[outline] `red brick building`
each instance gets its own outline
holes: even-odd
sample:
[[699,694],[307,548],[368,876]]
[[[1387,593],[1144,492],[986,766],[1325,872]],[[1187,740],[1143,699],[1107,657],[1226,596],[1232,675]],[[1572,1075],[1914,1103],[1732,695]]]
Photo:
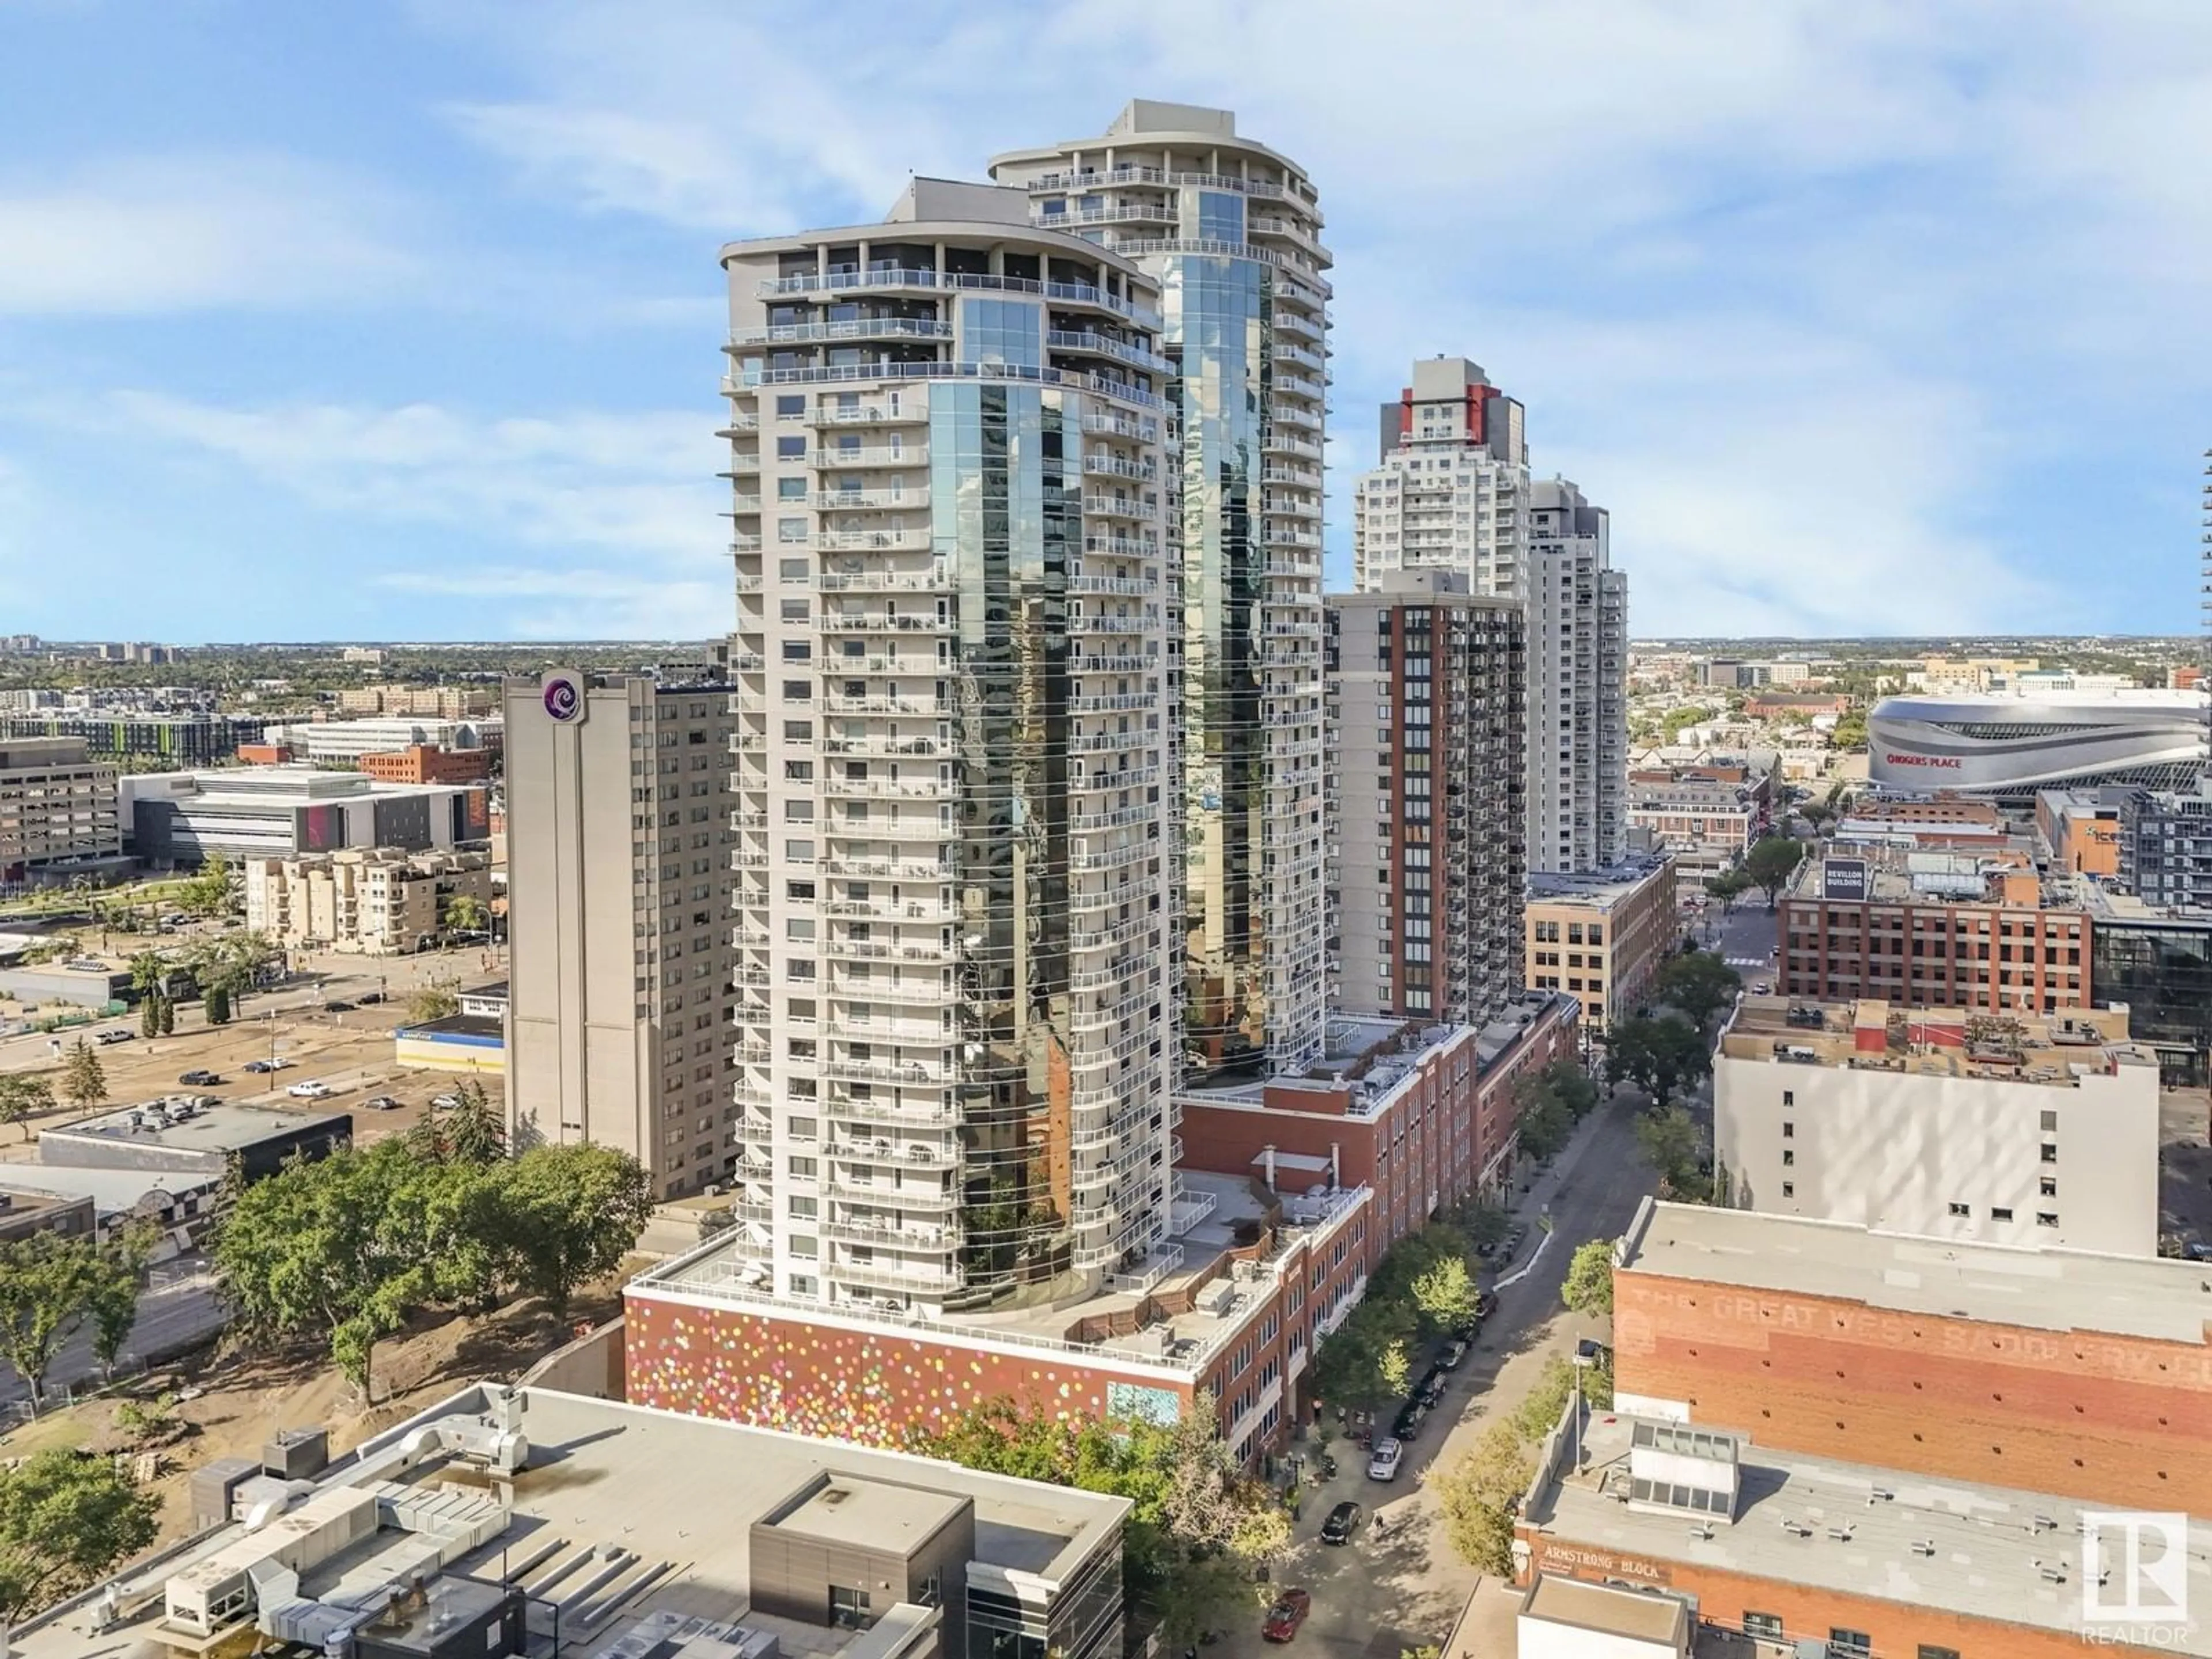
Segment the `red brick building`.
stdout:
[[1285,1191],[1330,1183],[1370,1188],[1377,1254],[1426,1222],[1434,1211],[1502,1188],[1510,1180],[1517,1111],[1514,1085],[1527,1073],[1577,1053],[1578,1006],[1572,998],[1540,992],[1524,994],[1501,1019],[1485,1028],[1422,1026],[1393,1019],[1340,1018],[1332,1022],[1331,1053],[1304,1076],[1182,1096],[1183,1167],[1260,1178]]
[[454,784],[485,781],[490,775],[490,751],[483,749],[450,750],[433,745],[414,744],[396,751],[363,754],[360,758],[359,769],[373,778],[387,782]]
[[1615,1280],[1616,1382],[1621,1402],[1744,1431],[1763,1444],[1940,1477],[2031,1489],[2114,1506],[2212,1513],[2212,1284],[2202,1263],[1915,1239],[1799,1218],[1658,1204],[1627,1234]]
[[[1616,1250],[1613,1410],[1567,1418],[1543,1448],[1516,1526],[1516,1574],[1622,1584],[1688,1600],[1700,1625],[1771,1644],[1723,1650],[1916,1659],[2057,1659],[2091,1649],[2132,1654],[2212,1654],[2212,1626],[2188,1622],[2189,1602],[2212,1595],[2205,1516],[2212,1511],[2212,1291],[2197,1264],[1915,1239],[1830,1223],[1648,1201]],[[2141,1573],[2127,1536],[2147,1528],[2142,1559],[2171,1564],[2180,1608]]]

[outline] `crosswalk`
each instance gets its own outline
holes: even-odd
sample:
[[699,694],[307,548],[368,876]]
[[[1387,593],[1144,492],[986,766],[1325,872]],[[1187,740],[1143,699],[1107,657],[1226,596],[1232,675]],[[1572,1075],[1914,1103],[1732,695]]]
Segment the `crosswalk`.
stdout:
[[1739,968],[1755,968],[1767,965],[1767,959],[1746,957],[1729,956],[1725,959],[1728,965]]

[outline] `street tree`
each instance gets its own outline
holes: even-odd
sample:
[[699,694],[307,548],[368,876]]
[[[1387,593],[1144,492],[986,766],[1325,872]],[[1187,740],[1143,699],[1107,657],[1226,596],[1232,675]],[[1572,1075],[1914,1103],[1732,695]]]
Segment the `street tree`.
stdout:
[[472,893],[459,893],[447,897],[444,906],[441,926],[448,934],[482,934],[489,931],[490,910],[481,898]]
[[69,1051],[62,1070],[61,1095],[81,1110],[104,1102],[107,1094],[104,1069],[97,1050],[81,1035]]
[[1370,1298],[1361,1302],[1316,1349],[1315,1391],[1323,1401],[1348,1408],[1366,1408],[1394,1391],[1382,1374],[1382,1361],[1386,1352],[1401,1346],[1410,1329],[1410,1321],[1403,1307],[1389,1300]]
[[45,1376],[64,1340],[84,1322],[101,1276],[99,1248],[90,1241],[41,1232],[0,1246],[0,1352],[23,1380],[34,1402],[43,1397]]
[[185,882],[179,889],[179,902],[183,909],[200,916],[216,916],[228,913],[233,904],[228,860],[219,852],[210,854],[198,873]]
[[482,1084],[470,1077],[455,1092],[457,1103],[436,1121],[435,1130],[441,1154],[460,1164],[494,1164],[507,1156],[507,1115],[501,1108],[493,1105]]
[[98,1247],[95,1263],[87,1279],[85,1312],[91,1324],[93,1355],[104,1374],[111,1376],[137,1324],[141,1297],[145,1289],[152,1235],[146,1228],[133,1228],[117,1242]]
[[409,994],[405,1006],[406,1020],[410,1025],[420,1025],[452,1016],[459,1012],[458,980],[441,976],[434,978]]
[[1692,950],[1674,955],[1662,963],[1651,981],[1654,996],[1681,1012],[1693,1024],[1703,1027],[1715,1013],[1729,1005],[1743,983],[1740,974],[1716,952]]
[[206,1024],[211,1026],[220,1026],[230,1022],[233,1012],[230,992],[220,983],[205,986],[203,994],[203,1013]]
[[1384,1392],[1392,1396],[1402,1396],[1407,1393],[1411,1383],[1411,1357],[1407,1341],[1402,1337],[1389,1341],[1377,1357],[1376,1371]]
[[1447,1539],[1462,1559],[1478,1571],[1503,1577],[1511,1574],[1516,1508],[1534,1474],[1534,1461],[1512,1422],[1500,1419],[1488,1427],[1472,1448],[1448,1469],[1432,1474],[1429,1484],[1436,1492]]
[[1412,1287],[1413,1300],[1425,1323],[1436,1331],[1453,1331],[1470,1322],[1475,1316],[1479,1290],[1464,1259],[1454,1255],[1439,1260],[1414,1279]]
[[1614,1082],[1632,1082],[1656,1103],[1662,1103],[1685,1085],[1693,1084],[1710,1070],[1711,1058],[1703,1032],[1677,1015],[1638,1016],[1617,1024],[1606,1034],[1608,1071]]
[[1575,1124],[1567,1106],[1556,1092],[1544,1085],[1540,1075],[1531,1073],[1516,1081],[1515,1092],[1521,1106],[1514,1124],[1519,1152],[1527,1158],[1540,1162],[1556,1156],[1567,1144]]
[[1805,857],[1807,849],[1805,842],[1786,836],[1769,835],[1754,842],[1744,858],[1742,869],[1753,884],[1766,894],[1771,911],[1775,906],[1781,888],[1786,884]]
[[45,1074],[30,1073],[0,1073],[0,1121],[10,1124],[23,1123],[29,1117],[52,1110],[57,1102],[52,1081]]
[[10,1624],[94,1583],[112,1566],[147,1548],[157,1535],[160,1498],[118,1472],[112,1459],[53,1447],[0,1473],[0,1625]]
[[1680,1106],[1645,1114],[1637,1123],[1636,1133],[1641,1152],[1659,1177],[1661,1197],[1701,1202],[1708,1194],[1708,1182],[1704,1172],[1702,1135],[1689,1114]]
[[574,1292],[586,1283],[614,1272],[637,1242],[653,1204],[651,1179],[637,1160],[617,1150],[584,1144],[539,1146],[496,1171],[493,1188],[498,1243],[504,1249],[509,1274],[521,1288],[544,1299],[556,1318],[565,1320]]
[[1607,1239],[1592,1239],[1577,1247],[1571,1258],[1561,1291],[1562,1301],[1570,1310],[1583,1314],[1611,1316],[1613,1306],[1613,1244]]
[[1732,867],[1705,881],[1705,890],[1709,896],[1719,902],[1724,916],[1732,913],[1735,904],[1755,885],[1749,875],[1740,867]]

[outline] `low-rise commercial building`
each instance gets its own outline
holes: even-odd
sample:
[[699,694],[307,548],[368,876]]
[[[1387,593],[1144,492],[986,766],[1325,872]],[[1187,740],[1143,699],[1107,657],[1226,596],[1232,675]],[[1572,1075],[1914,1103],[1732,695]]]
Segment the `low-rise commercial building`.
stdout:
[[1546,872],[1531,876],[1523,915],[1526,982],[1533,988],[1562,993],[1579,1001],[1583,1030],[1592,1041],[1641,1004],[1659,964],[1674,946],[1679,932],[1676,884],[1670,854],[1645,854],[1607,870],[1577,874]]
[[1498,1197],[1512,1178],[1519,1103],[1513,1086],[1524,1073],[1577,1053],[1576,1001],[1553,993],[1524,993],[1485,1027],[1422,1025],[1384,1018],[1342,1017],[1331,1020],[1325,1056],[1299,1073],[1180,1095],[1182,1168],[1257,1177],[1279,1190],[1364,1186],[1376,1194],[1368,1233],[1376,1256],[1442,1210],[1473,1197]]
[[284,1109],[221,1103],[179,1107],[163,1103],[113,1110],[40,1131],[38,1142],[39,1164],[48,1167],[185,1173],[222,1179],[233,1172],[249,1182],[274,1174],[292,1158],[316,1161],[350,1144],[353,1121],[349,1113]]
[[489,778],[494,751],[488,749],[447,749],[416,743],[396,751],[364,754],[359,757],[358,769],[366,775],[382,781],[402,783],[461,783],[483,781]]
[[0,739],[0,884],[67,879],[70,875],[120,861],[122,851],[115,766],[92,758],[83,738]]
[[353,773],[300,766],[269,766],[206,772],[149,775],[122,779],[119,787],[133,849],[140,860],[157,866],[192,866],[216,852],[234,860],[333,852],[349,848],[393,848],[409,851],[453,848],[486,842],[489,835],[488,792],[480,786],[387,784]]
[[[2212,1295],[2203,1263],[1920,1237],[1815,1219],[1648,1200],[1615,1249],[1615,1401],[1622,1411],[1745,1432],[1766,1447],[1948,1480],[2021,1487],[2095,1505],[2212,1514],[2212,1459],[2203,1455],[2204,1424],[2212,1420]],[[2061,1534],[2069,1549],[2033,1553],[2078,1557],[2078,1539]],[[2021,1526],[2009,1547],[2049,1532]]]
[[257,1466],[215,1464],[195,1480],[214,1524],[9,1632],[20,1659],[82,1659],[89,1653],[343,1653],[358,1659],[437,1659],[524,1652],[601,1659],[964,1659],[991,1653],[1120,1659],[1125,1642],[1121,1540],[1127,1499],[963,1468],[948,1462],[696,1419],[527,1384],[510,1389],[489,1382],[469,1387],[326,1464],[314,1442],[272,1443]]
[[2045,884],[2025,847],[2000,844],[1964,851],[1907,851],[1890,846],[1827,852],[1803,861],[1779,903],[1780,990],[1821,1001],[1875,996],[1913,1006],[1960,1006],[1993,1013],[2042,1012],[2090,1006],[2097,930],[2070,883]]
[[1714,1160],[1735,1207],[1831,1220],[1954,1241],[2069,1248],[2147,1256],[2156,1252],[2159,1222],[2159,1075],[2154,1055],[2128,1041],[2124,1012],[2083,1009],[2039,1023],[1952,1009],[1902,1009],[1876,1000],[1824,1005],[1756,995],[1741,999],[1714,1054]]
[[247,926],[289,949],[321,949],[379,956],[403,954],[433,947],[445,936],[449,908],[457,899],[472,899],[488,912],[493,895],[489,854],[481,852],[409,852],[395,848],[373,848],[289,859],[248,859],[243,867]]
[[90,1194],[60,1194],[0,1182],[0,1243],[15,1243],[42,1232],[65,1238],[94,1236],[97,1231],[95,1206]]
[[288,750],[295,758],[313,765],[358,767],[365,756],[392,754],[417,746],[448,750],[498,750],[502,741],[502,721],[494,715],[467,720],[367,717],[329,721],[295,722],[269,726],[261,741]]

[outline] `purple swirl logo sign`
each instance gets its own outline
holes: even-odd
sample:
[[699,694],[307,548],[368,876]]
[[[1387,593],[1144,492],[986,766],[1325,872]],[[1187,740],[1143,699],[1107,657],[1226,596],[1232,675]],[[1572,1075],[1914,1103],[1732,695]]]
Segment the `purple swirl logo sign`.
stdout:
[[573,673],[563,672],[547,676],[543,684],[542,700],[546,714],[554,722],[562,724],[574,723],[581,718],[584,711],[584,699],[580,682]]

